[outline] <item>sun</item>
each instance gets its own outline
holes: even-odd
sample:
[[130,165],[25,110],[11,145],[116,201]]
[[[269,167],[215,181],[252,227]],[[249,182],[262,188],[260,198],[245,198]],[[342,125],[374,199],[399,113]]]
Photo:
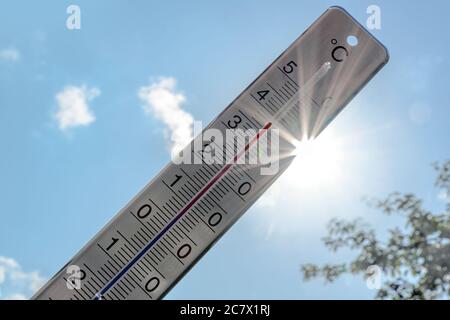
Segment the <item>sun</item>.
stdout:
[[[353,149],[355,141],[347,136],[337,135],[332,127],[328,129],[313,140],[291,141],[296,147],[294,154],[295,158],[282,176],[262,197],[258,202],[259,208],[269,208],[273,210],[262,210],[265,218],[269,220],[269,228],[267,232],[268,238],[276,227],[277,231],[289,232],[296,231],[303,223],[317,219],[323,219],[331,211],[322,209],[328,206],[325,200],[330,196],[336,197],[346,191],[349,181],[347,176],[349,163],[355,164],[354,159],[355,155]],[[273,214],[275,207],[278,211],[276,215]]]
[[296,157],[288,170],[289,180],[295,186],[310,188],[327,187],[334,186],[338,184],[340,177],[341,170],[344,160],[345,153],[340,139],[334,135],[332,131],[327,132],[312,140],[297,141],[293,142],[296,147],[295,154]]

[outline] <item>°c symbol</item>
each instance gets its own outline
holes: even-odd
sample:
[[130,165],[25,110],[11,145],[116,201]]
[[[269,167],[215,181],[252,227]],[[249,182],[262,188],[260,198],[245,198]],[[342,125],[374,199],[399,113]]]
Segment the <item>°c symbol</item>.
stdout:
[[345,47],[341,46],[337,46],[337,47],[333,49],[332,54],[333,59],[338,62],[340,62],[344,61],[344,54],[346,58],[347,56],[348,58],[348,51]]

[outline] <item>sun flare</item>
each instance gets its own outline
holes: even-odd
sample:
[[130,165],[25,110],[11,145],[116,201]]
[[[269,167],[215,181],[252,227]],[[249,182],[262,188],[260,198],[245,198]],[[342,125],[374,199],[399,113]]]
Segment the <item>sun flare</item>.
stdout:
[[328,187],[337,183],[340,176],[340,169],[344,159],[344,153],[339,139],[329,132],[313,140],[297,141],[294,142],[296,148],[295,153],[296,157],[288,170],[289,179],[295,186],[310,187]]

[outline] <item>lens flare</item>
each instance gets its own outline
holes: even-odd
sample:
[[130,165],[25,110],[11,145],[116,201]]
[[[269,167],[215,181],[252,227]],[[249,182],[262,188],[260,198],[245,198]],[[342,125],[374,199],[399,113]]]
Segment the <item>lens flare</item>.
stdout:
[[334,185],[338,182],[340,175],[340,170],[344,157],[339,139],[328,132],[315,139],[309,140],[295,141],[294,144],[296,146],[295,153],[296,157],[288,171],[291,175],[289,180],[291,180],[295,186],[308,187],[328,187]]

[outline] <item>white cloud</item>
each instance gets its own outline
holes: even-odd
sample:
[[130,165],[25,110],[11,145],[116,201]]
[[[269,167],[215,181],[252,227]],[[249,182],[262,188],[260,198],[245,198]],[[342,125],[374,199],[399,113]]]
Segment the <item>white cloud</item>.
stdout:
[[24,271],[17,261],[11,258],[0,256],[0,299],[13,300],[21,300],[29,298],[33,294],[45,283],[46,279],[37,271],[27,272]]
[[4,61],[13,62],[18,62],[20,59],[20,53],[17,49],[13,47],[8,47],[10,48],[1,49],[0,52],[0,60]]
[[79,87],[75,86],[67,86],[55,96],[58,105],[58,109],[54,115],[60,129],[63,130],[80,126],[87,126],[93,123],[96,119],[94,114],[87,103],[99,96],[101,92],[98,88],[88,88],[84,86]]
[[18,266],[18,264],[14,259],[1,256],[0,257],[0,265],[6,266],[10,268],[17,268]]
[[154,116],[165,124],[166,128],[165,134],[169,140],[171,155],[173,156],[184,148],[193,138],[193,125],[194,119],[191,114],[182,109],[181,105],[186,101],[186,97],[181,93],[176,91],[176,79],[163,77],[147,86],[144,86],[139,89],[139,97],[144,104],[143,107],[144,112]]

